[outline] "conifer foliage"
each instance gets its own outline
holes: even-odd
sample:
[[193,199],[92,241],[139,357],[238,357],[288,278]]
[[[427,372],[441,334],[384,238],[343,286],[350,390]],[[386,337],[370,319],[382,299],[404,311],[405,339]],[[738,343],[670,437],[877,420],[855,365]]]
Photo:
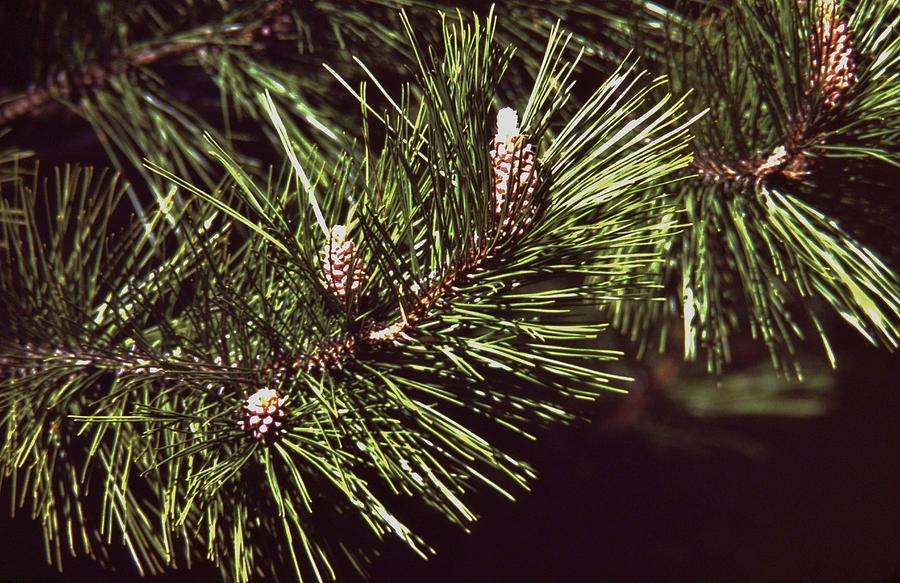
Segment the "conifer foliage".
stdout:
[[795,359],[798,343],[809,335],[819,336],[830,359],[835,362],[823,322],[828,306],[872,343],[895,350],[900,340],[900,283],[887,261],[897,256],[890,234],[899,214],[892,186],[900,177],[900,86],[896,69],[900,60],[900,14],[896,0],[859,2],[762,0],[708,6],[697,19],[667,19],[668,52],[653,66],[669,74],[677,91],[693,91],[692,104],[710,112],[694,126],[692,177],[671,189],[674,200],[691,226],[659,245],[665,260],[657,264],[666,302],[615,305],[617,321],[643,347],[664,346],[670,336],[683,336],[685,358],[703,358],[711,370],[720,372],[731,359],[730,338],[744,327],[767,345],[774,365],[789,377],[802,374]]
[[[392,537],[427,558],[426,515],[467,528],[476,517],[471,494],[487,490],[511,499],[536,476],[527,462],[510,455],[510,444],[535,438],[544,427],[575,421],[597,395],[628,389],[610,363],[622,356],[598,340],[613,325],[644,347],[662,347],[683,335],[685,355],[720,373],[730,361],[730,339],[745,329],[766,344],[776,367],[789,377],[801,374],[793,358],[799,340],[817,333],[834,365],[823,315],[833,311],[873,343],[893,350],[900,341],[900,285],[892,267],[897,245],[878,237],[895,226],[900,143],[898,0],[742,0],[735,2],[592,2],[507,0],[476,15],[413,0],[222,3],[216,0],[63,3],[39,0],[20,16],[24,23],[64,14],[71,27],[48,24],[47,40],[33,51],[35,86],[1,98],[0,169],[0,477],[14,509],[28,513],[43,526],[48,561],[64,569],[67,555],[88,555],[105,564],[123,546],[141,575],[213,560],[227,582],[267,578],[324,581],[365,572],[382,539]],[[103,148],[103,169],[41,163],[20,143],[17,124],[62,113],[85,121]]]
[[[109,220],[127,188],[119,178],[71,169],[58,174],[55,185],[14,181],[0,241],[5,331],[2,339],[3,465],[5,479],[16,492],[37,492],[31,511],[46,525],[48,547],[58,562],[68,547],[99,556],[112,541],[125,543],[139,568],[151,572],[206,556],[219,563],[224,578],[237,581],[278,573],[325,580],[335,576],[339,556],[362,571],[373,540],[394,535],[423,555],[431,551],[392,506],[409,495],[460,526],[475,519],[465,494],[487,488],[508,496],[534,476],[531,468],[494,446],[488,436],[497,430],[530,436],[536,427],[575,419],[582,403],[607,390],[622,391],[618,377],[598,369],[598,362],[617,358],[594,343],[603,328],[585,311],[641,289],[633,267],[648,261],[646,252],[611,258],[611,248],[649,246],[659,236],[641,194],[689,163],[686,109],[668,96],[651,106],[649,97],[664,84],[626,62],[579,107],[571,98],[576,62],[567,60],[569,37],[554,29],[528,99],[514,109],[497,107],[497,95],[512,49],[495,41],[496,18],[445,20],[441,44],[424,47],[408,19],[403,20],[417,68],[415,85],[396,97],[385,92],[378,107],[360,90],[363,128],[380,125],[383,139],[366,129],[361,145],[336,158],[307,149],[268,92],[257,103],[280,145],[284,163],[256,174],[209,134],[205,146],[221,169],[212,190],[149,159],[146,167],[161,177],[166,195],[136,223],[113,234]],[[549,290],[542,283],[566,277],[566,288]]]

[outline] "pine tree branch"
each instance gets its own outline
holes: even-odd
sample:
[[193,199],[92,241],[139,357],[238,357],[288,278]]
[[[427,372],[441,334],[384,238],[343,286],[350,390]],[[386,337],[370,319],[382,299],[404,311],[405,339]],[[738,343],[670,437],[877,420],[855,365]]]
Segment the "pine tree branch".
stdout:
[[[4,223],[0,247],[9,259],[0,265],[6,339],[0,348],[0,402],[7,404],[0,426],[11,435],[0,451],[2,468],[54,466],[38,480],[22,478],[17,482],[46,496],[67,473],[83,471],[101,495],[100,515],[122,517],[113,527],[86,512],[85,532],[113,533],[134,547],[135,562],[150,571],[186,558],[213,557],[227,579],[240,580],[279,569],[326,578],[333,556],[347,554],[358,567],[375,538],[393,534],[419,554],[430,551],[396,510],[396,497],[412,495],[453,523],[464,525],[476,518],[462,494],[487,488],[508,497],[535,474],[484,436],[498,427],[532,439],[540,426],[577,419],[581,404],[604,391],[620,391],[622,378],[598,366],[619,356],[594,343],[606,325],[593,320],[593,309],[646,283],[633,270],[654,260],[647,251],[662,235],[649,217],[671,212],[660,200],[645,206],[644,193],[690,162],[684,101],[666,97],[644,111],[644,104],[663,82],[624,64],[567,118],[576,64],[566,60],[568,36],[555,27],[520,125],[509,108],[495,118],[497,93],[512,50],[494,44],[495,18],[484,21],[443,24],[443,51],[425,46],[405,20],[419,83],[394,99],[380,82],[386,105],[383,143],[366,130],[361,147],[336,158],[304,147],[303,129],[285,121],[269,96],[260,110],[270,113],[284,161],[263,178],[244,166],[229,146],[208,135],[204,153],[225,170],[209,169],[210,190],[158,163],[148,162],[166,196],[119,239],[107,242],[105,199],[76,180],[60,181],[61,196],[40,198],[18,181],[14,207],[24,210],[24,224]],[[83,496],[67,496],[43,513],[55,534],[91,503]],[[376,109],[362,89],[354,92],[368,121]],[[645,251],[613,257],[610,251],[629,245]],[[86,462],[71,459],[86,439]],[[55,439],[71,440],[62,450],[50,447]]]
[[700,179],[722,184],[729,189],[769,186],[771,180],[781,178],[800,181],[813,180],[811,166],[817,146],[825,141],[829,132],[828,115],[834,108],[846,106],[845,102],[856,81],[856,57],[846,20],[842,17],[839,4],[832,0],[815,4],[815,30],[811,39],[809,71],[807,85],[807,99],[792,121],[789,134],[784,137],[783,143],[767,154],[761,154],[754,160],[720,161],[712,151],[698,154],[693,166]]
[[104,85],[110,77],[170,60],[175,60],[189,54],[201,55],[210,49],[225,43],[238,43],[253,51],[264,51],[266,45],[292,29],[290,17],[286,10],[287,0],[270,0],[237,23],[227,23],[214,27],[204,27],[184,33],[185,40],[169,40],[133,49],[127,49],[105,62],[83,64],[78,70],[61,71],[41,84],[30,87],[27,92],[7,99],[0,106],[0,124],[9,124],[21,117],[28,116],[34,118],[46,116],[58,111],[61,100],[75,100],[82,94]]
[[[667,339],[674,316],[683,320],[686,359],[705,357],[710,370],[720,371],[731,360],[729,338],[739,330],[742,321],[768,346],[774,365],[789,376],[801,375],[791,357],[809,327],[822,340],[827,357],[833,357],[815,298],[821,298],[871,342],[893,349],[900,334],[900,316],[892,306],[900,286],[891,267],[853,236],[848,227],[869,225],[872,217],[863,216],[873,204],[888,215],[893,211],[873,199],[880,172],[887,176],[900,167],[896,154],[900,132],[896,110],[896,79],[887,72],[900,54],[900,44],[887,33],[898,23],[895,3],[860,2],[845,13],[842,3],[824,0],[800,7],[790,0],[765,0],[712,7],[708,20],[670,25],[671,49],[664,64],[679,89],[697,91],[697,103],[712,110],[697,126],[692,174],[672,192],[685,207],[691,226],[660,246],[670,261],[658,265],[668,302],[653,304],[619,304],[616,322],[646,349]],[[854,206],[832,215],[824,212],[830,188],[840,188],[839,198]]]

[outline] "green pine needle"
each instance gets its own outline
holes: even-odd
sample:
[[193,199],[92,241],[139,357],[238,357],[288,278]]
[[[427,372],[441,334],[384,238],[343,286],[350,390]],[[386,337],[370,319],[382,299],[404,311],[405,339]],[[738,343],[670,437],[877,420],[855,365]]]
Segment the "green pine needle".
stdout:
[[[7,436],[2,457],[7,473],[27,470],[47,477],[13,480],[50,496],[64,471],[104,492],[99,524],[83,496],[65,496],[40,512],[53,518],[52,538],[81,516],[86,540],[123,541],[146,572],[204,556],[216,561],[225,579],[239,581],[277,572],[326,581],[345,568],[341,555],[362,570],[376,540],[394,535],[423,557],[433,552],[396,508],[398,497],[413,497],[453,523],[465,526],[477,518],[466,494],[485,488],[511,499],[535,477],[531,467],[503,452],[493,436],[507,433],[533,439],[540,427],[577,419],[585,404],[605,391],[622,392],[624,377],[603,371],[603,364],[620,356],[596,343],[606,324],[595,322],[594,308],[643,293],[648,282],[633,271],[656,260],[648,250],[661,235],[648,219],[673,215],[662,199],[647,206],[645,195],[690,162],[685,101],[650,98],[663,84],[627,62],[580,106],[574,106],[575,64],[565,58],[571,38],[555,27],[522,117],[521,135],[538,153],[529,219],[520,199],[496,208],[491,151],[500,90],[514,51],[496,42],[496,17],[444,19],[441,45],[426,45],[403,14],[418,81],[396,97],[358,60],[384,101],[355,90],[368,130],[361,144],[340,156],[309,148],[303,130],[284,113],[271,91],[262,95],[257,118],[270,120],[284,161],[266,174],[245,166],[228,141],[207,133],[200,157],[221,165],[197,167],[146,149],[159,203],[112,241],[104,234],[129,185],[73,171],[55,184],[58,200],[36,199],[31,188],[16,189],[25,222],[5,226],[2,249],[10,250],[1,275],[13,333],[4,336],[2,367],[13,372],[0,385]],[[323,277],[322,252],[335,225],[345,225],[368,274],[364,283],[338,299]],[[249,396],[264,387],[284,395],[284,432],[272,442],[250,439],[237,423]],[[39,457],[54,439],[71,440],[72,457]],[[497,213],[512,217],[522,234],[505,231]],[[171,142],[173,152],[199,151],[193,142]]]

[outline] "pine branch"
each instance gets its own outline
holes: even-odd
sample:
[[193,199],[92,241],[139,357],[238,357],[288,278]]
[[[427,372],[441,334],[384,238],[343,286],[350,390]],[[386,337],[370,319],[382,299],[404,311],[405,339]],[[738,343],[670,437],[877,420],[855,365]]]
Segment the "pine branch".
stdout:
[[286,8],[287,0],[271,0],[251,10],[237,22],[227,22],[213,28],[203,27],[184,34],[182,39],[165,40],[140,47],[128,48],[104,62],[84,64],[75,71],[62,70],[39,85],[33,85],[26,92],[7,99],[0,107],[0,124],[8,124],[23,116],[37,117],[46,115],[63,101],[77,100],[79,96],[95,87],[106,84],[109,78],[126,73],[130,70],[156,65],[163,61],[181,58],[188,54],[200,55],[212,48],[224,43],[237,43],[248,47],[255,51],[262,51],[269,39],[284,33],[290,28],[290,20]]
[[[846,16],[837,2],[816,2],[800,9],[795,2],[742,2],[709,15],[701,24],[671,24],[672,56],[665,64],[678,90],[696,89],[698,104],[711,107],[711,114],[697,126],[693,169],[697,176],[674,190],[693,226],[659,248],[671,258],[659,268],[668,302],[651,305],[620,305],[616,321],[647,349],[655,343],[663,344],[675,319],[683,318],[686,358],[695,359],[705,352],[709,369],[719,371],[730,359],[729,339],[746,319],[751,332],[767,344],[775,366],[789,375],[800,375],[792,357],[805,328],[816,330],[834,364],[815,298],[821,298],[871,342],[895,349],[900,335],[900,317],[895,306],[900,284],[889,266],[847,229],[879,221],[868,209],[877,203],[881,213],[893,212],[870,198],[881,174],[896,173],[899,119],[890,104],[896,103],[896,83],[887,72],[900,47],[887,33],[898,24],[892,5],[861,2]],[[836,176],[844,183],[840,197],[852,202],[852,209],[835,207],[821,195]],[[841,213],[829,217],[825,208]]]
[[[453,523],[466,525],[476,518],[463,495],[480,488],[507,495],[533,478],[533,471],[486,438],[501,428],[532,438],[537,427],[577,419],[581,403],[619,387],[620,377],[597,366],[618,356],[593,344],[605,325],[585,318],[588,309],[636,292],[644,282],[633,270],[654,260],[648,251],[660,236],[647,215],[672,212],[661,200],[647,208],[644,193],[690,162],[683,100],[646,104],[661,83],[626,63],[567,119],[561,113],[572,104],[576,63],[564,59],[570,38],[555,28],[521,121],[505,108],[494,127],[495,100],[512,53],[495,42],[496,20],[492,17],[443,24],[442,48],[427,47],[404,19],[417,71],[417,87],[393,97],[377,82],[385,113],[361,90],[353,92],[364,113],[364,129],[374,117],[384,122],[382,143],[366,129],[360,147],[337,158],[304,147],[303,130],[290,123],[269,94],[260,100],[285,160],[262,181],[242,165],[227,145],[208,135],[206,156],[222,165],[225,177],[210,171],[211,191],[153,161],[147,165],[166,182],[164,201],[124,233],[121,242],[101,245],[114,205],[88,191],[43,204],[21,189],[16,207],[72,209],[47,220],[52,245],[40,252],[44,229],[30,209],[24,225],[3,231],[9,256],[1,277],[10,330],[2,348],[0,397],[11,404],[3,421],[10,434],[1,457],[7,470],[39,463],[25,456],[45,450],[52,435],[87,436],[92,444],[83,463],[54,458],[58,472],[82,472],[104,492],[100,526],[86,520],[83,529],[97,540],[113,534],[135,548],[134,560],[149,572],[192,558],[211,557],[230,581],[286,570],[323,580],[333,577],[335,557],[345,555],[361,570],[374,539],[395,535],[420,554],[431,552],[396,510],[398,498],[413,496]],[[91,518],[84,498],[68,496],[53,525],[71,524],[73,513]],[[629,245],[643,250],[613,259],[610,250]],[[35,487],[48,492],[61,475],[51,473]],[[40,419],[18,414],[40,402]],[[552,292],[545,286],[561,277],[568,283]],[[61,254],[70,240],[78,253]],[[75,182],[61,192],[78,192]]]
[[[487,488],[510,498],[535,477],[529,465],[506,454],[506,432],[533,440],[544,426],[578,420],[582,404],[624,385],[602,365],[621,355],[598,347],[598,307],[647,346],[683,325],[686,355],[720,371],[730,358],[729,338],[743,328],[763,339],[780,371],[799,375],[792,356],[808,322],[831,351],[814,297],[824,301],[873,343],[897,347],[900,294],[896,275],[849,225],[888,208],[869,193],[879,182],[872,169],[897,168],[900,133],[896,1],[848,3],[756,0],[703,10],[669,10],[637,0],[600,8],[556,0],[542,7],[525,0],[502,3],[517,19],[451,19],[415,0],[382,0],[371,13],[343,3],[267,3],[227,16],[216,5],[135,31],[119,22],[123,52],[35,90],[42,109],[53,92],[93,125],[112,165],[133,180],[62,168],[45,183],[39,168],[23,168],[17,148],[0,151],[0,430],[0,468],[15,501],[44,523],[48,557],[61,567],[65,548],[105,561],[110,544],[123,543],[142,574],[210,558],[229,581],[286,573],[325,581],[349,566],[364,573],[377,540],[394,535],[423,557],[433,552],[408,519],[402,499],[410,497],[463,528],[477,518],[467,494]],[[212,100],[174,92],[165,72],[199,65],[219,89]],[[677,94],[695,90],[691,101],[671,99],[665,81],[618,62],[616,49],[634,42],[646,63],[669,71]],[[583,61],[595,74],[617,62],[610,78],[580,100]],[[833,214],[826,183],[840,175],[840,200],[853,211]],[[126,195],[139,217],[120,229]],[[665,301],[623,303],[661,290]],[[689,122],[696,128],[693,157],[686,153]],[[71,52],[98,58],[89,40]],[[398,20],[388,13],[403,5],[410,11]],[[550,32],[545,53],[534,42]]]
[[[381,74],[397,77],[397,63],[406,61],[403,42],[394,29],[400,25],[395,16],[400,7],[412,10],[423,29],[437,27],[441,11],[452,12],[456,7],[410,0],[382,0],[364,4],[259,2],[248,8],[227,14],[214,2],[183,6],[177,0],[164,9],[151,3],[120,4],[114,0],[72,14],[69,7],[41,0],[24,21],[41,20],[43,12],[66,14],[72,21],[90,23],[102,32],[79,36],[55,26],[55,19],[34,30],[35,36],[62,35],[57,52],[69,45],[73,54],[51,55],[78,64],[67,69],[51,63],[52,76],[0,107],[0,124],[23,115],[64,111],[59,104],[90,122],[108,155],[111,165],[126,175],[139,171],[156,201],[166,197],[161,185],[142,168],[143,157],[174,160],[169,169],[183,176],[189,170],[209,188],[217,186],[208,181],[209,161],[202,156],[203,144],[195,139],[212,132],[222,144],[242,143],[241,161],[248,169],[257,163],[249,153],[268,147],[249,134],[247,120],[257,120],[256,95],[267,89],[285,112],[285,123],[303,129],[305,146],[324,148],[339,154],[346,102],[333,102],[334,86],[317,73],[324,58],[345,73],[353,72],[351,59],[336,60],[342,53],[382,55],[372,67]],[[563,16],[576,31],[588,54],[602,55],[606,63],[616,63],[619,47],[646,46],[648,50],[658,50],[660,8],[633,1],[602,9],[582,7],[560,0],[545,7],[517,0],[509,0],[503,8],[520,15],[501,30],[503,41],[519,43],[521,61],[534,69],[540,62],[540,47],[554,20]],[[219,104],[201,86],[188,89],[202,98],[175,90],[192,68],[204,70],[191,85],[208,76],[219,88]],[[525,90],[523,74],[509,78],[507,99]],[[143,216],[146,196],[138,191],[128,193],[139,216]],[[212,116],[221,116],[222,121],[209,125]],[[107,57],[109,45],[118,47]],[[182,144],[169,144],[175,136]],[[37,65],[47,68],[38,57]],[[177,78],[165,84],[177,72]]]
[[[147,285],[154,279],[144,268],[161,250],[140,226],[118,234],[115,241],[123,247],[113,247],[110,240],[112,211],[120,204],[126,187],[118,178],[73,168],[57,171],[53,181],[40,186],[36,173],[31,182],[19,178],[4,185],[3,199],[22,212],[22,220],[3,224],[0,230],[2,317],[0,384],[4,440],[0,455],[3,478],[11,483],[14,492],[31,493],[31,498],[13,496],[16,507],[30,504],[32,515],[44,524],[48,558],[61,568],[64,547],[106,561],[106,546],[114,536],[130,549],[139,567],[156,573],[165,561],[165,553],[152,533],[159,527],[144,512],[160,503],[147,491],[135,486],[128,472],[138,434],[125,427],[112,438],[105,427],[86,432],[72,425],[69,415],[122,412],[131,400],[113,385],[111,394],[112,366],[122,366],[119,344],[143,323],[135,309],[133,285],[143,284],[144,308],[152,310],[158,300]],[[90,494],[95,487],[105,493],[98,499]],[[147,224],[156,230],[163,216]]]

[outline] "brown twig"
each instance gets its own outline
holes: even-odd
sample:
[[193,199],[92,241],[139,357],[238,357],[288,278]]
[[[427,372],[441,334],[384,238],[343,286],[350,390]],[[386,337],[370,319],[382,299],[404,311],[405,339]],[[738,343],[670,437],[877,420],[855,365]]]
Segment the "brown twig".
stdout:
[[23,116],[38,117],[46,114],[59,105],[59,100],[71,99],[104,83],[112,76],[134,69],[145,67],[192,53],[200,54],[212,45],[214,39],[219,42],[227,40],[247,44],[261,50],[265,42],[289,31],[291,27],[291,19],[285,11],[287,0],[272,0],[255,13],[245,23],[224,25],[216,28],[203,27],[194,31],[195,40],[185,41],[163,42],[138,49],[124,51],[106,62],[85,64],[75,70],[62,71],[0,105],[0,125],[8,124]]
[[821,128],[813,111],[827,112],[843,105],[849,91],[856,82],[855,65],[855,55],[847,24],[841,16],[837,3],[832,0],[822,0],[818,6],[814,31],[810,39],[810,69],[806,92],[809,102],[805,110],[799,113],[790,133],[782,144],[775,148],[771,153],[763,154],[752,160],[723,161],[710,151],[696,153],[692,168],[702,180],[732,187],[758,186],[778,175],[792,181],[806,181],[811,173],[811,147],[823,141]]
[[74,349],[60,349],[26,343],[16,354],[8,354],[0,356],[0,371],[15,374],[26,374],[31,371],[51,365],[74,367],[89,367],[107,371],[118,376],[129,374],[158,374],[176,376],[188,371],[201,372],[247,372],[246,369],[223,364],[217,359],[214,363],[200,361],[198,358],[174,360],[172,354],[153,354],[142,352],[133,348],[125,351],[82,346]]
[[808,123],[808,119],[804,117],[794,125],[794,130],[785,138],[785,144],[777,147],[770,154],[763,154],[752,160],[739,160],[732,162],[721,161],[710,151],[695,153],[692,168],[704,182],[721,184],[728,188],[743,188],[749,186],[760,186],[779,175],[792,181],[806,181],[811,172],[810,167],[810,145],[822,140],[817,137],[818,129]]
[[[490,246],[484,243],[471,254],[470,259],[450,272],[426,290],[410,310],[401,312],[399,319],[386,323],[371,322],[362,326],[358,332],[344,335],[319,347],[311,353],[286,359],[277,359],[260,369],[261,376],[272,375],[281,380],[292,372],[320,370],[340,365],[355,354],[362,347],[384,346],[405,337],[407,332],[418,322],[427,317],[433,307],[448,299],[459,284],[480,267],[484,260],[490,258]],[[75,367],[92,367],[107,370],[117,375],[130,374],[156,374],[165,377],[180,377],[185,372],[234,373],[255,375],[250,368],[233,365],[185,360],[176,363],[169,354],[154,355],[132,350],[126,353],[83,347],[75,350],[40,347],[26,345],[19,356],[9,355],[0,356],[0,370],[10,374],[26,374],[30,371],[53,364]]]
[[425,318],[436,305],[448,299],[454,289],[479,268],[485,259],[489,258],[489,249],[487,245],[482,245],[472,253],[468,261],[450,272],[442,279],[436,282],[422,294],[414,306],[408,311],[402,311],[399,318],[391,322],[378,324],[374,322],[362,326],[358,333],[349,334],[327,344],[310,354],[288,360],[274,363],[270,370],[278,376],[282,376],[291,372],[301,370],[312,371],[339,365],[363,347],[374,347],[386,345],[405,337],[414,324]]

